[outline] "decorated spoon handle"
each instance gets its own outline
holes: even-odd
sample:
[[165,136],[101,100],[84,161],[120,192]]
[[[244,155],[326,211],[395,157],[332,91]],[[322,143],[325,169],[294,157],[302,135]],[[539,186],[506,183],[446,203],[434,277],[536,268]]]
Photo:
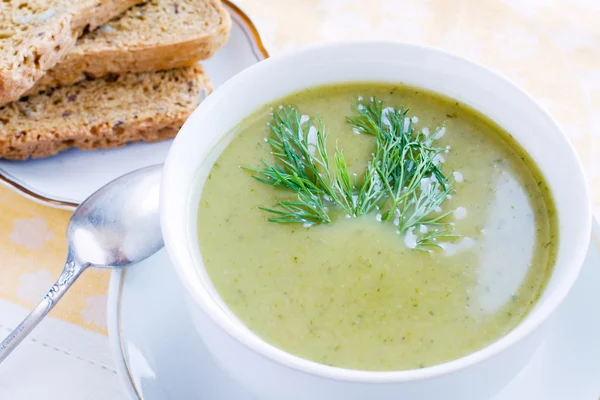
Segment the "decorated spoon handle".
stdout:
[[0,364],[18,345],[39,323],[50,311],[54,306],[58,302],[87,266],[87,264],[81,264],[73,259],[69,259],[58,279],[34,310],[12,331],[0,345]]

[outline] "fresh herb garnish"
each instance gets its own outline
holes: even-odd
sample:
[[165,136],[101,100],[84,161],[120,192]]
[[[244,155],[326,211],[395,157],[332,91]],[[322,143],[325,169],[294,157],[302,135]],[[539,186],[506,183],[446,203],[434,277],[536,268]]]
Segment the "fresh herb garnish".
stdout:
[[454,211],[441,212],[441,205],[452,192],[452,184],[439,167],[443,159],[444,148],[435,147],[435,142],[446,130],[442,126],[429,135],[424,132],[415,132],[412,122],[404,109],[385,107],[381,101],[372,99],[367,105],[361,103],[354,105],[357,115],[346,119],[356,133],[371,135],[375,138],[375,149],[361,177],[349,173],[342,151],[338,147],[330,158],[326,145],[327,135],[322,122],[317,116],[316,122],[306,116],[301,117],[293,106],[281,107],[273,112],[273,120],[268,124],[273,134],[267,141],[271,147],[275,161],[272,165],[263,160],[263,169],[244,168],[254,173],[253,177],[260,182],[298,193],[296,201],[280,201],[273,208],[259,207],[273,215],[268,221],[283,223],[301,223],[307,226],[332,222],[332,208],[339,207],[349,217],[358,217],[378,209],[377,218],[384,222],[390,221],[397,226],[397,233],[410,236],[409,246],[421,249],[426,246],[438,246],[437,240],[443,237],[452,238],[451,227],[445,218]]

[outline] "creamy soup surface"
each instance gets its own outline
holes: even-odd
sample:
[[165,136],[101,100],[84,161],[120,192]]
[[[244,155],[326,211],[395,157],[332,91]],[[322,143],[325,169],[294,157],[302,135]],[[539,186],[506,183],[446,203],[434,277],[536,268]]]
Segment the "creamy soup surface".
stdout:
[[[313,88],[287,97],[259,109],[235,129],[233,139],[215,163],[202,190],[198,223],[199,244],[207,272],[223,301],[251,331],[273,345],[298,356],[332,366],[365,370],[402,370],[420,368],[460,358],[483,347],[509,332],[526,316],[542,292],[553,265],[557,244],[555,211],[546,184],[530,159],[505,131],[470,108],[433,93],[403,85],[365,83]],[[455,193],[441,205],[444,210],[456,210],[448,217],[460,238],[447,240],[443,247],[422,251],[411,248],[393,224],[379,222],[374,213],[355,218],[337,218],[333,223],[311,226],[268,222],[269,215],[257,207],[270,207],[279,201],[297,198],[294,193],[258,182],[239,166],[261,168],[261,159],[272,162],[271,148],[264,138],[270,136],[271,107],[292,104],[302,115],[320,116],[328,134],[328,146],[333,153],[336,145],[343,150],[351,172],[362,172],[374,148],[374,137],[354,133],[346,121],[359,97],[367,99],[373,96],[390,106],[407,108],[417,130],[445,125],[446,131],[437,144],[449,147],[440,168],[454,181]]]

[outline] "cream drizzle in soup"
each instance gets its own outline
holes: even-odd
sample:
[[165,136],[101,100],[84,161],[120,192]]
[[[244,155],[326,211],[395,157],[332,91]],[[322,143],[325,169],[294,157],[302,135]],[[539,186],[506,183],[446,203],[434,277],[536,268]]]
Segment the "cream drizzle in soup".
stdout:
[[[404,85],[364,83],[314,88],[292,95],[261,108],[235,128],[234,138],[214,165],[203,188],[199,211],[198,229],[201,252],[208,273],[221,298],[249,329],[271,344],[300,357],[333,366],[365,370],[405,370],[429,366],[460,358],[489,344],[512,330],[527,314],[540,295],[553,266],[557,243],[556,221],[553,203],[541,174],[523,150],[501,128],[472,109],[440,95]],[[263,138],[271,134],[266,124],[270,119],[270,108],[292,103],[303,115],[320,115],[329,135],[328,146],[342,148],[351,171],[362,172],[373,148],[373,137],[354,133],[345,120],[359,96],[374,96],[389,105],[408,108],[416,129],[433,129],[443,124],[447,130],[438,143],[447,147],[441,169],[455,181],[455,193],[443,205],[444,210],[453,210],[454,231],[463,237],[439,243],[442,248],[427,252],[412,249],[408,235],[397,235],[393,224],[381,224],[375,214],[350,219],[340,218],[330,224],[310,227],[269,222],[258,206],[270,206],[284,199],[294,199],[294,194],[259,183],[239,166],[260,167],[260,159],[271,160],[270,148]]]

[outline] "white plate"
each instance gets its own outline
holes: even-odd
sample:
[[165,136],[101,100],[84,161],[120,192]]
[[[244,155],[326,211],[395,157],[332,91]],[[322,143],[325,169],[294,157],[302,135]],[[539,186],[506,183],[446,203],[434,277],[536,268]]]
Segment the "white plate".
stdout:
[[[132,398],[146,400],[183,399],[222,400],[226,399],[245,400],[256,399],[228,377],[214,362],[198,336],[187,315],[181,294],[183,290],[170,267],[167,255],[164,250],[143,263],[122,271],[114,270],[110,281],[108,323],[110,340],[117,368]],[[527,366],[494,400],[598,400],[600,395],[600,294],[600,226],[595,222],[591,245],[580,277],[573,290],[552,321],[552,326],[545,340]]]
[[[152,144],[142,143],[131,144],[122,148],[109,150],[84,151],[73,149],[52,157],[36,160],[18,161],[0,160],[0,181],[6,184],[34,200],[60,208],[73,208],[96,190],[113,179],[138,168],[163,162],[172,140]],[[233,19],[231,35],[228,44],[211,59],[202,63],[210,77],[216,88],[235,74],[268,56],[255,27],[247,16],[238,8],[228,1],[223,1]]]

